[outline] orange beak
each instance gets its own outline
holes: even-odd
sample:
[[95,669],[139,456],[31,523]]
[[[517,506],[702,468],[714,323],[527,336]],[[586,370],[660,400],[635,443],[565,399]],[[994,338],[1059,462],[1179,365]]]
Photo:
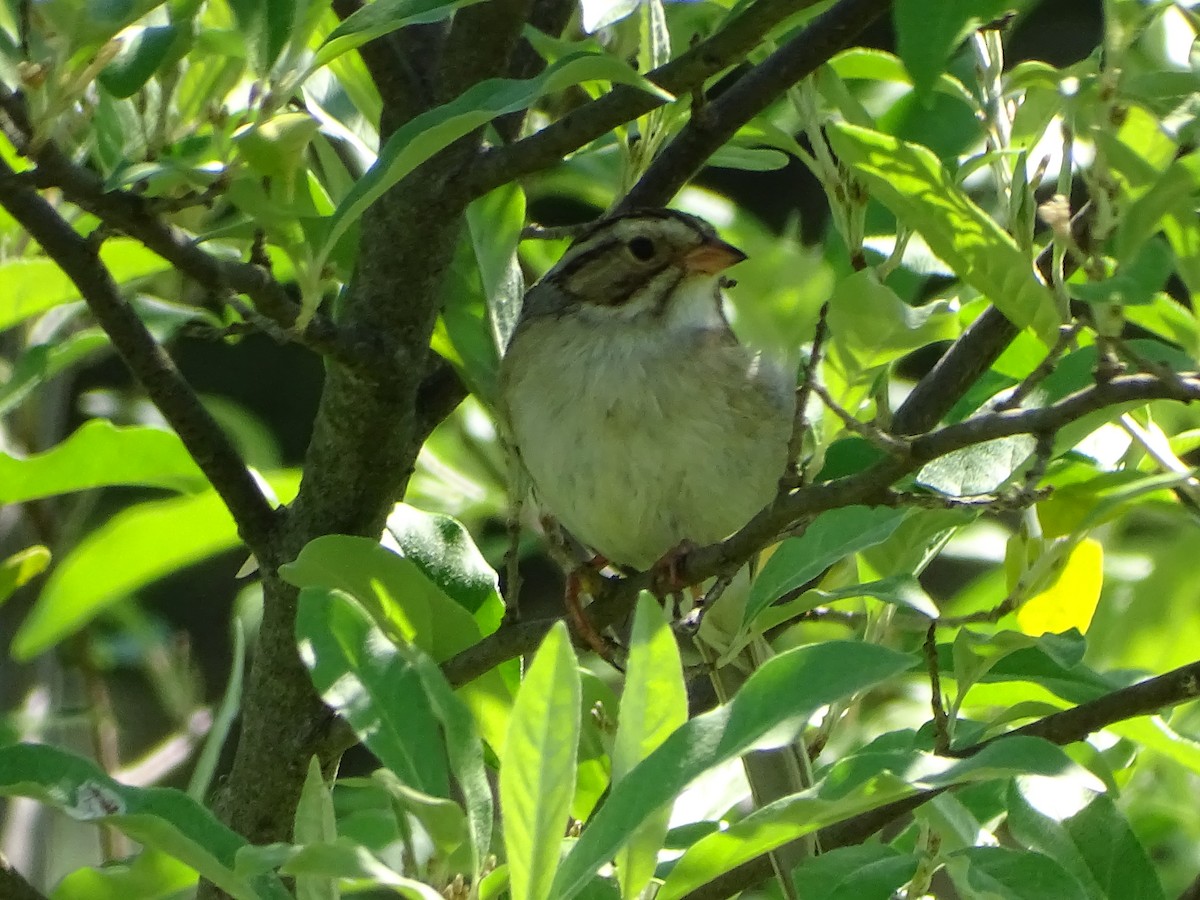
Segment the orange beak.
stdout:
[[730,267],[747,259],[747,255],[737,248],[717,238],[713,238],[683,256],[683,268],[690,272],[712,275],[719,273]]

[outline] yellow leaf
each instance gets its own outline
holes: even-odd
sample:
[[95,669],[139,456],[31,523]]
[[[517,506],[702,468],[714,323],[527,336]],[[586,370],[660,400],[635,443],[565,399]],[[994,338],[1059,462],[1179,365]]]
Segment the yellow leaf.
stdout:
[[1100,542],[1090,538],[1082,541],[1075,547],[1059,575],[1049,587],[1026,602],[1017,612],[1017,618],[1021,631],[1027,635],[1036,636],[1047,633],[1058,633],[1074,628],[1086,634],[1098,603],[1103,579],[1103,551]]

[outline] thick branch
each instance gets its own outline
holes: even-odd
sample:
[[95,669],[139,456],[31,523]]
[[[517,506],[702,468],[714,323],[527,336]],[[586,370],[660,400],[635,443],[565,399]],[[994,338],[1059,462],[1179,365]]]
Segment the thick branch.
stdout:
[[274,564],[276,515],[225,433],[201,403],[164,349],[159,345],[121,295],[93,244],[75,232],[48,202],[5,163],[0,160],[0,203],[68,276],[130,370],[135,375],[229,509],[244,541],[266,567]]
[[718,98],[701,109],[663,151],[619,205],[622,210],[664,205],[697,173],[711,155],[732,138],[739,128],[760,113],[786,90],[850,44],[866,27],[891,7],[891,0],[843,0],[814,20],[798,35],[741,78]]
[[[535,134],[509,145],[488,150],[474,167],[468,180],[471,196],[479,196],[518,177],[552,166],[568,155],[615,128],[664,104],[662,99],[633,87],[618,85],[608,94],[574,110]],[[743,59],[769,31],[792,15],[814,4],[819,0],[757,0],[715,34],[647,75],[648,80],[673,94],[680,95],[703,85],[704,81]]]
[[[1049,406],[1037,409],[997,412],[970,419],[910,440],[908,454],[888,457],[856,475],[808,485],[778,499],[727,540],[695,550],[678,561],[678,574],[682,583],[694,584],[741,565],[800,519],[853,504],[877,505],[891,502],[886,493],[896,480],[937,458],[957,450],[1016,434],[1051,434],[1086,415],[1119,404],[1164,399],[1188,402],[1200,399],[1200,376],[1192,375],[1166,381],[1151,375],[1128,375],[1083,389]],[[504,628],[445,663],[445,670],[456,684],[468,681],[505,660],[533,649],[550,623],[527,623],[529,627],[513,634]],[[650,588],[650,577],[645,574],[611,579],[588,609],[588,616],[597,627],[609,625],[628,613],[639,590]]]
[[[1119,722],[1140,716],[1154,714],[1161,709],[1200,698],[1200,660],[1064,711],[1050,715],[1006,734],[950,753],[952,757],[966,758],[974,755],[990,744],[1013,735],[1035,736],[1063,746],[1085,739],[1089,735]],[[819,833],[820,846],[826,850],[859,844],[881,829],[933,799],[948,788],[917,792],[911,796],[882,806],[823,829]],[[772,869],[768,857],[764,855],[733,869],[686,895],[685,900],[720,900],[772,876]]]
[[[68,201],[99,218],[107,227],[134,238],[205,288],[217,294],[232,291],[249,296],[258,311],[286,329],[292,326],[300,309],[281,285],[261,266],[223,258],[201,248],[189,234],[167,222],[153,210],[153,201],[126,191],[108,190],[99,175],[70,161],[57,147],[48,143],[35,151],[28,145],[31,132],[20,98],[0,83],[0,127],[18,149],[36,162],[36,169],[24,175],[41,188],[58,187]],[[346,367],[367,374],[378,371],[372,343],[343,334],[325,318],[316,315],[300,338],[308,345]]]
[[[440,414],[448,412],[463,394],[452,372],[430,365],[430,341],[441,303],[444,276],[462,231],[463,214],[469,199],[465,176],[478,153],[479,134],[458,141],[427,162],[369,208],[363,218],[355,273],[344,295],[339,324],[357,334],[374,335],[387,352],[387,378],[360,378],[340,367],[329,368],[305,461],[305,475],[282,541],[291,554],[322,534],[339,533],[377,537],[389,510],[404,491],[421,445]],[[243,703],[244,728],[218,807],[222,818],[234,829],[260,843],[289,839],[309,754],[317,753],[326,769],[334,769],[342,745],[299,660],[295,642],[296,590],[273,579],[264,581],[264,620]],[[520,31],[527,0],[489,0],[492,16],[490,30],[477,32],[473,51],[503,68]],[[480,77],[503,74],[496,72],[473,71]],[[392,114],[384,110],[385,131]]]

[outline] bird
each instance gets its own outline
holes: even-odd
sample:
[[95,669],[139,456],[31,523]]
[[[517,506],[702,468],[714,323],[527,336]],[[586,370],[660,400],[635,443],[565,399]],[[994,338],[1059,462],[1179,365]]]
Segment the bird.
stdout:
[[787,461],[795,401],[795,375],[738,341],[724,312],[725,270],[747,259],[743,252],[720,238],[710,222],[670,209],[641,209],[605,217],[578,235],[559,261],[528,292],[499,368],[501,431],[537,504],[576,538],[613,565],[641,570],[651,569],[680,547],[713,543],[736,531],[773,498]]

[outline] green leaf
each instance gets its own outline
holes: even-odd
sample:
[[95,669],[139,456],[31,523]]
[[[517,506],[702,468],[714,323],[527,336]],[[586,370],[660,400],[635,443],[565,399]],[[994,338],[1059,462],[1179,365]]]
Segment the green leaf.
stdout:
[[831,565],[856,552],[884,541],[893,533],[907,515],[907,511],[881,507],[850,506],[825,512],[809,525],[803,535],[783,541],[767,561],[752,584],[743,619],[743,624],[749,624],[764,609],[787,592],[808,582],[822,573]]
[[3,385],[0,385],[0,416],[17,407],[31,394],[36,387],[78,362],[110,347],[108,338],[101,329],[89,328],[72,335],[56,343],[39,344],[29,347],[17,360]]
[[946,68],[947,64],[965,37],[980,26],[993,21],[1012,8],[1024,5],[1020,0],[973,0],[969,3],[940,0],[896,0],[893,9],[893,21],[896,32],[897,51],[912,77],[914,86],[921,92],[929,91]]
[[[413,553],[411,560],[369,539],[342,535],[327,535],[309,543],[294,562],[280,567],[281,577],[299,587],[315,587],[345,592],[359,601],[394,644],[414,643],[441,661],[479,641],[484,629],[495,630],[500,602],[494,595],[495,577],[457,522],[401,506],[394,510],[387,537]],[[495,749],[503,745],[508,707],[518,678],[515,660],[489,671],[460,689],[460,696],[470,706],[488,743]],[[477,603],[473,617],[468,607]]]
[[238,900],[286,900],[290,895],[274,875],[266,874],[251,878],[235,875],[233,868],[238,850],[248,845],[242,837],[219,822],[211,812],[176,789],[126,787],[108,776],[93,763],[49,745],[22,743],[0,748],[0,791],[1,795],[30,797],[60,810],[79,821],[113,826],[144,846],[159,850],[183,862]]
[[[882,82],[894,82],[909,85],[914,83],[909,71],[897,56],[879,49],[864,47],[851,47],[834,56],[827,65],[843,80],[864,80]],[[961,100],[974,109],[976,102],[970,93],[958,79],[942,73],[938,75],[932,85],[932,89]]]
[[1030,457],[1036,448],[1036,439],[1029,435],[1014,435],[960,449],[933,460],[921,468],[915,477],[917,483],[950,497],[961,497],[991,493],[1004,486]]
[[785,167],[790,159],[785,153],[772,148],[739,146],[735,144],[726,144],[711,155],[705,165],[721,168],[726,168],[757,172],[773,171]]
[[[472,202],[467,208],[467,223],[487,306],[490,334],[496,354],[492,361],[506,348],[519,316],[524,288],[524,281],[517,251],[525,221],[526,206],[524,192],[515,182],[501,187]],[[473,381],[483,386],[483,398],[495,397],[495,368],[488,371],[476,371],[469,373]],[[460,298],[447,296],[448,304]]]
[[[331,791],[325,782],[317,756],[311,756],[309,762],[308,769],[296,810],[293,840],[298,846],[334,842],[337,837],[336,819]],[[328,876],[303,874],[296,877],[296,900],[338,900],[339,895],[337,882]]]
[[414,560],[408,559],[370,539],[343,535],[326,535],[307,543],[295,561],[280,567],[281,577],[300,588],[320,588],[345,592],[360,602],[392,642],[399,644],[413,643],[430,653],[438,660],[443,660],[479,640],[481,633],[470,613],[449,597],[431,580]]
[[1108,796],[1102,794],[1064,822],[1068,834],[1078,848],[1105,897],[1136,897],[1140,900],[1164,900],[1165,895],[1150,859],[1124,816]]
[[645,819],[670,801],[701,773],[743,754],[785,723],[801,724],[820,707],[906,671],[914,664],[910,657],[882,647],[860,643],[834,641],[792,649],[773,658],[751,675],[730,703],[689,721],[675,732],[611,791],[607,801],[589,824],[561,866],[551,893],[557,900],[574,898],[598,868],[612,857]]
[[551,885],[557,867],[575,784],[575,766],[580,726],[580,683],[578,669],[565,624],[559,620],[551,630],[530,664],[512,713],[499,779],[506,852],[513,900],[543,900],[568,897]]
[[94,419],[85,423],[64,441],[47,451],[20,459],[0,452],[0,503],[14,503],[109,485],[139,485],[195,493],[208,486],[207,480],[174,432],[147,426],[118,426],[105,419]]
[[482,0],[391,0],[377,0],[363,6],[347,17],[327,36],[318,49],[306,75],[327,64],[339,56],[375,39],[411,24],[428,24],[448,18],[457,9],[472,5]]
[[1145,242],[1128,262],[1120,265],[1113,276],[1096,282],[1068,282],[1068,291],[1073,298],[1090,303],[1108,303],[1132,306],[1149,305],[1161,289],[1174,268],[1174,256],[1170,248],[1164,240],[1156,237]]
[[918,857],[912,854],[905,854],[887,845],[870,844],[838,848],[807,861],[794,872],[793,878],[797,893],[806,900],[890,900],[913,876],[919,863]]
[[1058,862],[1044,855],[1027,851],[1020,852],[998,847],[972,847],[954,854],[947,867],[956,885],[970,896],[988,900],[1088,900],[1082,887]]
[[[61,304],[81,300],[77,289],[62,269],[46,257],[13,258],[0,262],[0,331]],[[100,256],[117,284],[122,285],[167,269],[166,262],[139,243],[127,238],[113,238],[104,242],[100,249]]]
[[868,129],[842,123],[828,125],[828,137],[838,157],[867,181],[872,197],[887,206],[897,218],[920,232],[931,248],[964,281],[984,294],[1018,327],[1031,327],[1047,346],[1053,345],[1059,322],[1053,299],[1047,288],[1037,279],[1031,258],[1017,246],[1014,240],[958,187],[929,149]]
[[1132,258],[1142,251],[1145,243],[1157,232],[1164,217],[1169,216],[1179,221],[1191,220],[1192,198],[1200,185],[1200,151],[1194,151],[1177,159],[1155,180],[1154,184],[1126,207],[1117,224],[1117,259],[1122,261]]
[[662,900],[677,900],[702,884],[748,860],[816,830],[924,790],[1029,773],[1053,776],[1066,774],[1088,778],[1061,749],[1039,738],[1013,737],[991,743],[979,753],[966,759],[951,759],[908,748],[888,751],[868,750],[836,762],[815,787],[764,806],[728,828],[700,840],[679,859],[658,896]]
[[49,549],[41,545],[35,545],[13,554],[0,563],[0,603],[4,602],[18,589],[45,570],[51,558]]
[[340,713],[377,758],[406,784],[426,794],[444,798],[449,796],[446,756],[438,724],[414,668],[355,601],[339,592],[307,587],[300,593],[296,627],[300,656],[324,702]]
[[559,60],[536,77],[528,80],[490,79],[475,85],[450,102],[413,118],[391,136],[380,153],[378,160],[339,205],[329,224],[329,232],[318,256],[318,262],[323,262],[344,232],[377,199],[419,165],[456,140],[497,117],[526,108],[541,96],[586,81],[602,80],[631,85],[668,100],[673,98],[638,74],[628,65],[615,57],[603,54],[577,53]]
[[345,880],[387,887],[397,896],[411,900],[444,900],[443,895],[431,887],[415,880],[403,877],[382,863],[364,848],[344,838],[340,838],[333,842],[287,849],[286,857],[279,866],[280,874],[327,879],[335,883]]
[[428,656],[412,648],[401,648],[402,653],[414,669],[435,717],[441,725],[446,744],[448,759],[465,807],[471,853],[470,863],[473,880],[477,879],[490,850],[492,835],[494,804],[484,760],[483,746],[472,713],[453,691],[435,662]]
[[[15,659],[28,660],[80,629],[108,606],[133,594],[140,588],[172,572],[240,544],[236,526],[219,496],[210,491],[194,496],[137,504],[118,512],[84,538],[57,564],[34,606],[13,639],[12,652]],[[299,483],[299,472],[279,472],[266,477],[267,482],[286,501],[294,495]]]
[[[662,744],[670,735],[688,720],[688,702],[678,645],[664,618],[663,610],[654,598],[644,592],[639,596],[630,641],[626,676],[621,698],[617,730],[611,753],[613,786],[618,785],[634,767]],[[671,811],[669,805],[649,817],[616,856],[617,874],[623,898],[637,898],[653,876],[658,854],[666,834]]]
[[851,383],[861,373],[870,372],[927,344],[957,337],[959,330],[956,313],[947,301],[938,301],[919,307],[910,306],[888,287],[880,283],[873,269],[865,269],[839,281],[830,300],[828,321],[831,333],[837,338],[831,347]]
[[394,507],[387,521],[386,530],[406,559],[412,560],[431,582],[450,598],[473,615],[483,637],[495,631],[503,617],[504,605],[499,593],[498,576],[482,555],[468,531],[459,521],[449,516],[423,511],[402,503]]
[[1015,840],[1028,849],[1041,853],[1055,860],[1078,881],[1090,900],[1106,900],[1113,895],[1102,890],[1092,874],[1086,860],[1062,822],[1040,812],[1032,803],[1042,785],[1039,780],[1016,778],[1009,784],[1006,800],[1007,812],[1006,825]]
[[174,25],[151,26],[139,29],[123,48],[120,54],[100,73],[99,81],[109,93],[118,98],[130,97],[145,85],[167,58],[174,45],[185,33]]
[[111,862],[99,867],[83,867],[70,872],[56,885],[51,895],[51,900],[149,900],[170,900],[195,888],[199,876],[192,868],[165,854],[152,849],[144,849],[128,860]]
[[889,604],[910,609],[929,618],[937,618],[939,614],[936,604],[913,575],[898,575],[832,590],[809,590],[797,599],[800,605],[793,607],[789,604],[789,615],[793,616],[808,609],[845,599],[863,597],[873,597]]

